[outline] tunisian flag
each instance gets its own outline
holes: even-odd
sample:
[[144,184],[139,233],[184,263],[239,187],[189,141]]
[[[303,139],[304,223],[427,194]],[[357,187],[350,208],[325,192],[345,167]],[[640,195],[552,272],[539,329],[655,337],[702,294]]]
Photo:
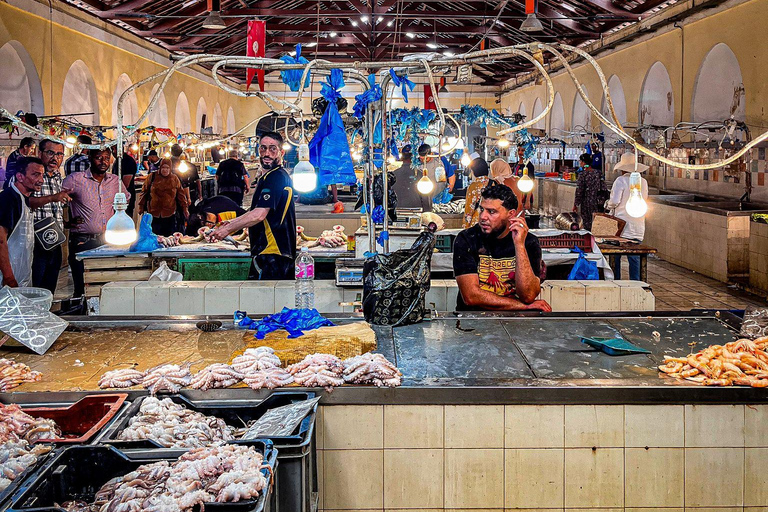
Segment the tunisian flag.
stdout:
[[[257,21],[248,21],[247,30],[247,57],[265,57],[265,21]],[[248,90],[255,74],[257,74],[260,91],[264,91],[264,69],[247,68],[247,75],[246,90]]]
[[432,92],[432,87],[428,84],[424,84],[424,110],[436,110],[436,106],[435,99]]

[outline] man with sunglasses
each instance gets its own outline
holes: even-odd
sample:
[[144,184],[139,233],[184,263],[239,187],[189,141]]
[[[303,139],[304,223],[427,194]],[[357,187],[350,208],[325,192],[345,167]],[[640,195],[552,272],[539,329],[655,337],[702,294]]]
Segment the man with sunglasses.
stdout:
[[267,132],[260,137],[259,155],[263,173],[257,182],[250,211],[244,215],[222,225],[213,232],[212,237],[219,240],[248,226],[252,255],[254,266],[260,280],[292,280],[294,276],[294,261],[296,254],[296,222],[292,183],[291,177],[283,167],[283,158],[285,152],[282,148],[283,138],[278,132]]

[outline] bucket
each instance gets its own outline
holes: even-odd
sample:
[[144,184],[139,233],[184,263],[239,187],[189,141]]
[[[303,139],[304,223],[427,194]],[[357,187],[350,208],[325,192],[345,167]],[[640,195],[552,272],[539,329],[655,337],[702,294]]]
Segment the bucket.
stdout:
[[10,289],[11,294],[25,298],[31,302],[47,311],[50,311],[53,301],[53,294],[47,289],[35,287],[19,287]]

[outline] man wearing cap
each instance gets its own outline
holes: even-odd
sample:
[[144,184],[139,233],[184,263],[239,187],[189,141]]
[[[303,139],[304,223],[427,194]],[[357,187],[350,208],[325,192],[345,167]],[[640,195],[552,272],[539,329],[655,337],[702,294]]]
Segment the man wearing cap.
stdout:
[[142,162],[144,167],[148,173],[156,171],[159,169],[159,155],[155,149],[148,151],[146,159]]
[[[641,173],[647,170],[649,166],[636,162],[634,153],[627,152],[622,155],[620,161],[613,169],[622,173],[613,183],[608,204],[608,208],[613,210],[613,215],[625,221],[627,221],[620,237],[641,243],[644,237],[645,225],[644,217],[637,218],[631,216],[627,213],[626,206],[630,196],[630,173],[635,171]],[[629,280],[640,280],[640,256],[627,255],[629,266]],[[621,279],[621,255],[615,259],[614,275],[616,279]],[[648,194],[648,182],[641,176],[641,195],[647,202]]]

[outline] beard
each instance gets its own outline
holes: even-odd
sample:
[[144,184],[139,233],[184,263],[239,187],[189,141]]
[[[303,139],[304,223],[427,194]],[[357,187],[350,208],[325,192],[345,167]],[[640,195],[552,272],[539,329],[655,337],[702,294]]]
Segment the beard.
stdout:
[[273,159],[268,163],[267,164],[263,158],[261,158],[260,161],[262,168],[263,169],[269,171],[267,170],[272,170],[277,168],[281,166],[281,162],[275,159]]
[[503,223],[500,226],[492,227],[490,232],[486,233],[481,229],[483,236],[487,239],[495,239],[499,238],[501,234],[505,231],[506,227]]

